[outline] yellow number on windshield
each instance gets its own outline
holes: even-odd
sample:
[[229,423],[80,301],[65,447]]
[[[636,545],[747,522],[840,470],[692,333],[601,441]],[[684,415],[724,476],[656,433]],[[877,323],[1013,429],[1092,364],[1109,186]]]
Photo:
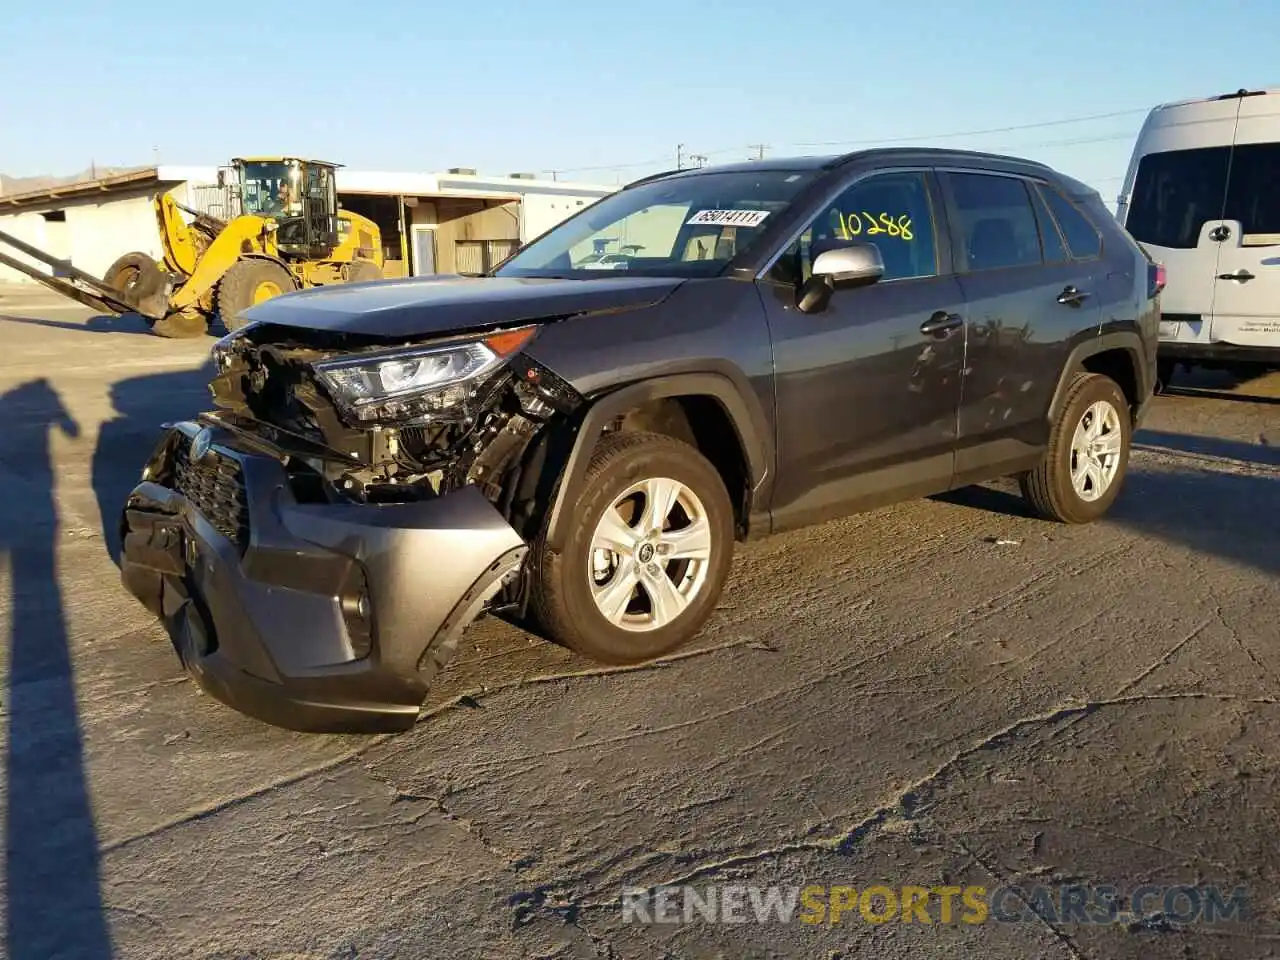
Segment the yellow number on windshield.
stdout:
[[866,211],[852,212],[841,218],[840,227],[843,240],[861,236],[873,237],[884,236],[910,241],[914,239],[910,215],[902,214],[897,216],[884,212],[876,214]]

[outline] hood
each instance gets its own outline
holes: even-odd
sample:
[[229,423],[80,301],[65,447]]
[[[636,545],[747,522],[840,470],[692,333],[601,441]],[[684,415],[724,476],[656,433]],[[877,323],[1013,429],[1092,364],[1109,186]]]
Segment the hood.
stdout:
[[595,280],[568,279],[437,276],[331,285],[275,297],[243,312],[244,319],[268,324],[382,338],[406,338],[440,335],[539,320],[634,309],[657,304],[682,283],[679,279],[629,276],[614,272]]

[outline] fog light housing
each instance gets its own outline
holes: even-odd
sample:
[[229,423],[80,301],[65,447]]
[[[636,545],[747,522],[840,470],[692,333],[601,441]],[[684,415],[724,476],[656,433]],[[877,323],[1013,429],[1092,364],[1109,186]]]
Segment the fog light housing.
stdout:
[[354,565],[348,579],[347,587],[340,596],[340,607],[351,648],[353,661],[366,658],[372,651],[374,625],[372,603],[362,570]]

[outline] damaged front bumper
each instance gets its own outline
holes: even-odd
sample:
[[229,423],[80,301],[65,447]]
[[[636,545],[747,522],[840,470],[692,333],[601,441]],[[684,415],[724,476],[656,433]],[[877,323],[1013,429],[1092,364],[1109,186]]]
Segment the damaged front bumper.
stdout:
[[414,723],[434,673],[451,655],[463,630],[519,571],[528,547],[479,489],[467,486],[431,500],[379,505],[299,500],[282,454],[278,457],[221,427],[186,420],[169,428],[129,497],[122,516],[122,580],[129,591],[166,624],[182,662],[204,690],[227,705],[271,724],[309,732],[370,732],[404,730]]

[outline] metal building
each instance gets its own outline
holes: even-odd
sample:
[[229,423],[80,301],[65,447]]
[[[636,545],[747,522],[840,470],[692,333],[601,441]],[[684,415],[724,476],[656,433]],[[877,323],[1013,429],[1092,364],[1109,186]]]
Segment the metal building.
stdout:
[[[455,168],[439,173],[385,172],[338,168],[337,189],[340,204],[377,222],[382,230],[387,277],[483,271],[525,242],[618,187],[537,179],[531,175],[481,176],[471,169]],[[168,191],[180,204],[225,218],[230,212],[230,191],[217,185],[217,168],[159,165],[39,190],[0,195],[0,229],[99,278],[121,254],[138,250],[158,259],[162,256],[153,199]],[[35,282],[16,271],[0,266],[0,281]]]

